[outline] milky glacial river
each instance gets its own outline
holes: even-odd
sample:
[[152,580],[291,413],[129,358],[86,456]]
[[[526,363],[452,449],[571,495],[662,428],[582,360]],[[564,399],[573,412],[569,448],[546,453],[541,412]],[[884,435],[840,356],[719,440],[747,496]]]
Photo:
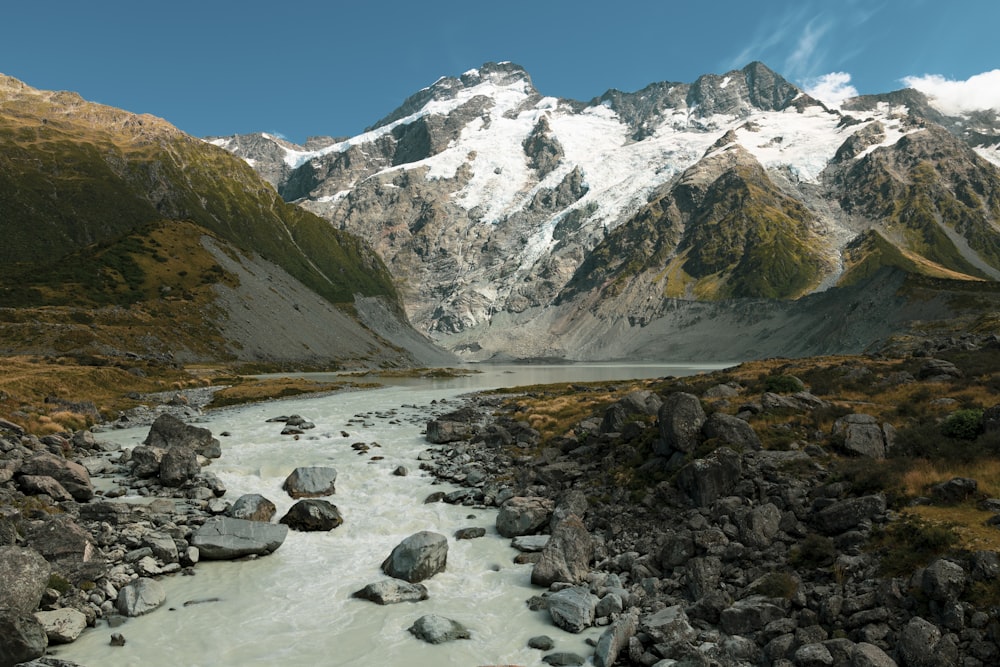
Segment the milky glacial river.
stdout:
[[[247,561],[198,563],[195,576],[164,577],[168,600],[161,608],[112,630],[101,620],[72,645],[52,648],[50,654],[90,667],[117,666],[168,667],[272,665],[387,666],[428,667],[494,665],[542,665],[543,652],[526,647],[528,638],[545,633],[555,640],[555,650],[591,655],[584,640],[600,636],[600,627],[574,636],[552,625],[547,612],[531,612],[524,601],[543,591],[530,585],[531,566],[511,563],[517,552],[494,530],[496,511],[422,502],[431,492],[454,490],[419,470],[418,455],[429,447],[420,433],[428,415],[423,406],[479,389],[561,381],[609,380],[689,374],[721,366],[605,365],[480,367],[487,372],[457,379],[406,381],[380,389],[277,402],[215,412],[199,423],[221,438],[224,454],[208,468],[224,481],[230,503],[245,493],[261,493],[276,504],[280,518],[294,502],[280,487],[295,466],[329,465],[338,470],[336,494],[329,498],[341,511],[345,524],[327,533],[290,532],[282,547],[269,556]],[[351,598],[351,593],[385,577],[379,566],[397,543],[419,530],[433,530],[449,537],[447,570],[423,582],[430,594],[427,601],[384,606]],[[461,622],[471,631],[472,639],[431,646],[412,637],[406,629],[424,614],[438,614]],[[280,435],[281,423],[266,423],[269,417],[298,413],[317,425],[298,440]],[[145,438],[148,428],[103,433],[101,437],[133,446]],[[474,526],[487,528],[486,538],[455,541],[455,530]],[[125,647],[109,647],[110,633],[119,631],[127,640]],[[360,456],[350,445],[357,442],[381,445]],[[401,464],[411,472],[405,478],[391,474]],[[219,599],[188,606],[185,601]],[[392,410],[393,417],[374,416]]]

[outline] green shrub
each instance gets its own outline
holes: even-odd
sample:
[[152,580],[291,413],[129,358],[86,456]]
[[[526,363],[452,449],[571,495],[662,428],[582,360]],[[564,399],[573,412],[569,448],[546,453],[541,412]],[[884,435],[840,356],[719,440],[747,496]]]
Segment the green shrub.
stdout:
[[802,391],[806,388],[800,379],[794,376],[788,375],[772,375],[764,378],[764,391],[776,393],[794,393]]
[[984,431],[982,422],[983,410],[979,409],[961,409],[950,414],[941,425],[941,432],[946,436],[966,440],[974,440]]

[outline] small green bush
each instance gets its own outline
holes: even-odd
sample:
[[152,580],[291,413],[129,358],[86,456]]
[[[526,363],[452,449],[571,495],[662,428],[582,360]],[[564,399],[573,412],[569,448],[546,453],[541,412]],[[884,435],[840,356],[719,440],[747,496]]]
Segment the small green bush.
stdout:
[[974,440],[984,431],[982,422],[983,410],[979,409],[961,409],[950,414],[941,425],[941,432],[946,436],[966,440]]
[[764,391],[776,393],[794,393],[802,391],[806,388],[800,379],[790,375],[772,375],[764,378]]

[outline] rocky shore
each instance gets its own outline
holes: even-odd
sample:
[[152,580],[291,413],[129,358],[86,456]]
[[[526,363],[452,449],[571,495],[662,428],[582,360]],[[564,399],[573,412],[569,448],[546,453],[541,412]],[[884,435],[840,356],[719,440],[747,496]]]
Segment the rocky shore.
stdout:
[[[845,458],[859,465],[880,460],[894,444],[895,429],[864,413],[842,414],[829,432],[818,431],[782,450],[766,450],[746,419],[830,410],[830,403],[806,391],[749,393],[739,383],[687,386],[681,381],[669,393],[635,390],[573,426],[567,436],[542,440],[517,400],[480,395],[461,409],[429,422],[426,437],[437,446],[427,468],[440,478],[466,487],[443,501],[499,507],[496,530],[522,552],[517,561],[532,563],[532,582],[540,589],[526,604],[548,612],[554,625],[572,634],[597,625],[606,627],[590,656],[553,652],[545,638],[523,638],[531,646],[539,646],[546,664],[674,666],[742,665],[887,667],[974,666],[1000,664],[1000,618],[997,607],[978,596],[1000,576],[1000,557],[991,550],[951,552],[896,576],[885,574],[885,560],[908,543],[877,550],[879,537],[908,522],[890,507],[885,491],[853,483],[837,472],[836,461]],[[952,479],[916,502],[946,505],[977,496],[975,479]],[[956,376],[957,369],[946,361],[927,359],[918,373],[886,378],[888,382],[941,383]],[[980,507],[1000,507],[1000,501],[982,497]],[[988,425],[1000,410],[992,409],[982,418]]]

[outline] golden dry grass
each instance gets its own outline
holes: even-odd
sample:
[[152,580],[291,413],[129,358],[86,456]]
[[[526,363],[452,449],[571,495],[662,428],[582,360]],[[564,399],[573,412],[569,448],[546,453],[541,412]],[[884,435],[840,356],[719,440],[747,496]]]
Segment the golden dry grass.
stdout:
[[213,408],[250,403],[285,397],[307,394],[337,391],[347,388],[358,388],[369,387],[374,385],[348,382],[319,382],[301,378],[285,377],[275,377],[242,381],[232,386],[221,389],[215,393],[208,407]]
[[990,497],[1000,497],[1000,460],[992,459],[982,459],[972,462],[961,462],[945,460],[933,461],[919,459],[909,463],[909,467],[901,476],[904,490],[907,496],[915,497],[929,494],[932,486],[959,477],[971,478],[977,480],[980,492]]
[[987,550],[1000,552],[1000,529],[985,524],[986,520],[996,515],[992,512],[980,510],[967,504],[957,506],[918,506],[906,509],[905,512],[919,517],[931,524],[950,527],[959,539],[958,548],[972,551]]

